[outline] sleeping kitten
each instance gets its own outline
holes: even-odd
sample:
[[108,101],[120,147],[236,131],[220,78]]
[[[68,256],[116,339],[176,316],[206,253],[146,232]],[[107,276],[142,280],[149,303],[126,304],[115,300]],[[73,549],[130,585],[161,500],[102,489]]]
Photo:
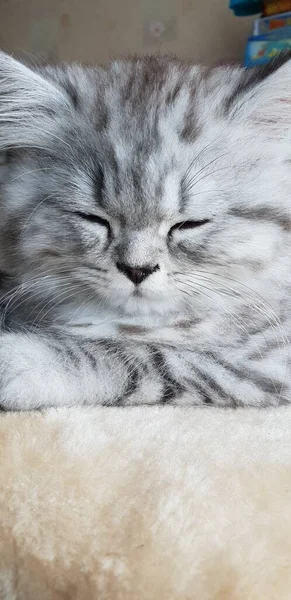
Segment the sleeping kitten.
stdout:
[[288,339],[291,328],[291,62],[286,54],[263,68],[246,71],[230,67],[207,69],[162,56],[115,61],[106,68],[84,68],[79,65],[31,69],[2,53],[0,57],[0,123],[1,173],[0,268],[3,273],[0,345],[0,404],[4,410],[22,410],[42,407],[81,404],[131,405],[154,404],[237,406],[279,405],[291,399],[290,349]]

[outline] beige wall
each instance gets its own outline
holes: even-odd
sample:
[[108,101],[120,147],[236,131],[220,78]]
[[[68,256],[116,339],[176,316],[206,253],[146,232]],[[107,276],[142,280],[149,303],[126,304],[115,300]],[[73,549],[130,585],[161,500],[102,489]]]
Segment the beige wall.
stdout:
[[[0,0],[0,44],[2,49],[20,56],[27,52],[50,59],[55,57],[66,60],[78,60],[90,63],[101,62],[123,54],[133,53],[171,52],[185,58],[210,64],[224,60],[242,60],[245,42],[251,27],[251,20],[235,18],[228,8],[228,0]],[[153,28],[156,34],[160,31],[160,35],[156,37],[151,33]]]

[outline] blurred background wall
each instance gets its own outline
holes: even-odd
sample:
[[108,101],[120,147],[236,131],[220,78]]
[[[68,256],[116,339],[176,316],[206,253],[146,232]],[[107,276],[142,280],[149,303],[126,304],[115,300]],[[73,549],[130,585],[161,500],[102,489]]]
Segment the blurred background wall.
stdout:
[[39,58],[83,61],[89,63],[101,63],[115,57],[130,53],[153,53],[157,52],[174,53],[184,58],[211,64],[227,60],[240,61],[243,57],[245,42],[251,26],[251,21],[246,18],[235,18],[228,8],[228,0],[0,0],[0,45],[2,49],[22,57],[27,53]]

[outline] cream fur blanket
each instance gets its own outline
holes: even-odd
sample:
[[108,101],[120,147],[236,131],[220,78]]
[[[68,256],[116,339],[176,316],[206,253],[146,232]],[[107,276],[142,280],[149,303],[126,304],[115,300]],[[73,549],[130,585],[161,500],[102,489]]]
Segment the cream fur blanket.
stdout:
[[291,600],[291,409],[225,411],[217,409],[143,408],[129,409],[66,409],[30,414],[4,414],[0,419],[1,467],[0,482],[0,600],[284,600]]

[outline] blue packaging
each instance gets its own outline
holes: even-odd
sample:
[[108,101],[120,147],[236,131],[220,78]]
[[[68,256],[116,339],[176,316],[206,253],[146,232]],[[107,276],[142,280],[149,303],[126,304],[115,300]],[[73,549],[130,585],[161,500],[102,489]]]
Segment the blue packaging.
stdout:
[[266,34],[283,38],[284,37],[289,37],[282,33],[291,28],[291,11],[267,17],[259,18],[254,21],[253,31],[253,35],[264,35]]
[[265,64],[269,62],[273,58],[283,50],[291,49],[291,38],[279,39],[271,39],[266,35],[260,36],[253,36],[249,37],[246,49],[244,60],[244,67],[252,67]]

